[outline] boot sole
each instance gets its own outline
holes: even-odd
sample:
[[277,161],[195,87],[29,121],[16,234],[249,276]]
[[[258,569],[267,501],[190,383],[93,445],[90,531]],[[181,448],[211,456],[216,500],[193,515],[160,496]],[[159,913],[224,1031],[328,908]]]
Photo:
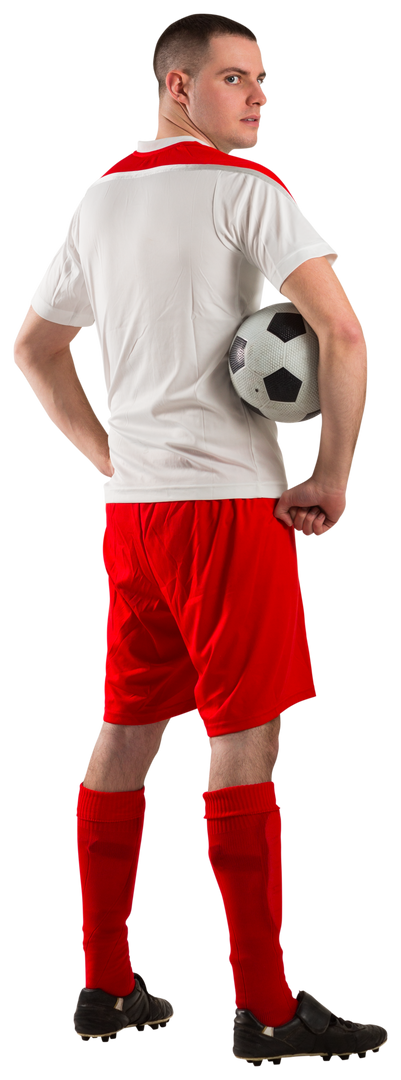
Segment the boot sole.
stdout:
[[154,1029],[161,1027],[165,1027],[171,1018],[173,1014],[160,1021],[146,1021],[136,1024],[134,1023],[126,1025],[117,1031],[111,1031],[100,1033],[83,1033],[76,1030],[76,1032],[84,1041],[88,1041],[91,1038],[100,1038],[104,1041],[108,1041],[109,1038],[116,1038],[118,1033],[132,1027],[136,1027],[139,1031],[143,1030],[146,1025]]
[[233,1062],[241,1062],[245,1065],[251,1065],[255,1069],[262,1069],[264,1065],[272,1065],[273,1068],[280,1068],[286,1062],[319,1061],[323,1064],[330,1064],[335,1061],[346,1062],[366,1062],[368,1057],[374,1057],[381,1053],[388,1046],[390,1039],[385,1039],[387,1040],[371,1050],[365,1050],[361,1053],[349,1054],[282,1054],[276,1057],[241,1057],[234,1053],[230,1050],[231,1057]]

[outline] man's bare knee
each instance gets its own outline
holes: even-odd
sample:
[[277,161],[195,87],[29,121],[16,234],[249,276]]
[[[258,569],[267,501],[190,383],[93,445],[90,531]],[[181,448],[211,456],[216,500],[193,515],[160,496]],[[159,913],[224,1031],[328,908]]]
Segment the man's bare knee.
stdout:
[[104,721],[92,754],[84,782],[84,786],[98,790],[125,790],[141,788],[151,763],[159,749],[163,732],[169,719],[146,725],[128,725],[114,724]]
[[272,771],[278,755],[281,718],[280,715],[263,725],[224,735],[209,738],[212,751],[209,781],[209,790],[214,790],[221,787],[263,782],[271,780]]

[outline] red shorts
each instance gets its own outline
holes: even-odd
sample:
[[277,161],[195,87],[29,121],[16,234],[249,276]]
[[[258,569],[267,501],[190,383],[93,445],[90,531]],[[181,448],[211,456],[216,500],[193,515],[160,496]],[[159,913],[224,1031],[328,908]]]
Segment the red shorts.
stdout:
[[198,709],[209,738],[265,724],[291,705],[315,695],[298,574],[294,531],[272,515],[278,499],[258,497],[145,503],[106,503],[106,527],[102,552],[109,577],[110,603],[108,619],[104,722],[136,726],[155,722]]

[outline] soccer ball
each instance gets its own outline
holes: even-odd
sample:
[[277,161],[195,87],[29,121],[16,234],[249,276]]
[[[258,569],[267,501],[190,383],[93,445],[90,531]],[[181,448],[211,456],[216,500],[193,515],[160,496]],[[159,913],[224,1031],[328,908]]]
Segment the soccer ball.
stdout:
[[309,419],[321,413],[318,390],[318,375],[319,344],[317,334],[291,302],[274,304],[255,312],[244,321],[237,331],[229,349],[228,362],[230,377],[236,392],[249,408],[274,421],[290,423]]

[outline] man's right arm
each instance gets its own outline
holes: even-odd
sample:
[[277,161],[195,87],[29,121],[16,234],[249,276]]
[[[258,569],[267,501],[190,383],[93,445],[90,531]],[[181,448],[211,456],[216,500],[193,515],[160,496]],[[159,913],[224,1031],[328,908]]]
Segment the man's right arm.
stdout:
[[110,458],[107,433],[93,411],[78,378],[69,345],[81,328],[57,323],[41,318],[31,306],[14,345],[14,357],[17,365],[23,373],[51,419],[78,449],[105,475],[111,477],[114,471]]

